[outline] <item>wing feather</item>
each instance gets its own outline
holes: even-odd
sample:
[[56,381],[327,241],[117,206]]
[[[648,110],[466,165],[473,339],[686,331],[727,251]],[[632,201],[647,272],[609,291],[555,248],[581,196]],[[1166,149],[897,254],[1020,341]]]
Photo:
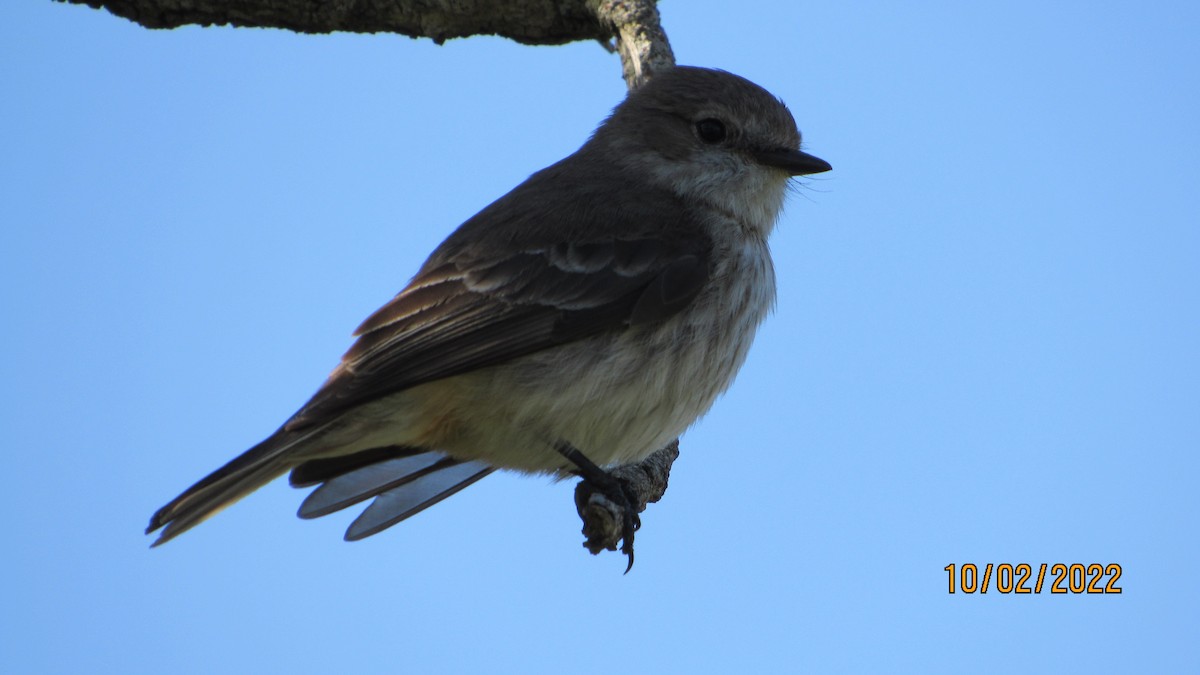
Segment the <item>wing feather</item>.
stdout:
[[681,310],[700,292],[708,278],[707,249],[698,249],[695,239],[673,242],[662,238],[646,237],[634,240],[617,239],[580,243],[559,243],[500,256],[459,256],[454,260],[427,267],[400,294],[366,320],[357,331],[359,337],[322,388],[285,426],[291,431],[322,422],[340,412],[412,386],[504,362],[534,352],[602,332],[663,319]]

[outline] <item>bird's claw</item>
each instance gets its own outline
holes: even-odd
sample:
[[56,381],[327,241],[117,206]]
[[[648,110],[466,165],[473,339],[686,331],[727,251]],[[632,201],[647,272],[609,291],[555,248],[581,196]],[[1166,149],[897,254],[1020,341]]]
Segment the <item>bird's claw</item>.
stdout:
[[[556,449],[577,467],[577,472],[592,489],[620,510],[621,526],[621,544],[620,551],[627,556],[628,562],[625,573],[629,573],[634,561],[634,535],[641,525],[641,520],[634,505],[636,498],[630,495],[625,484],[610,473],[597,466],[580,451],[566,442],[557,445]],[[596,554],[605,545],[595,546],[590,535],[585,545]],[[615,545],[609,544],[610,550],[615,550]],[[585,535],[588,530],[585,516]],[[581,516],[583,512],[581,504]]]

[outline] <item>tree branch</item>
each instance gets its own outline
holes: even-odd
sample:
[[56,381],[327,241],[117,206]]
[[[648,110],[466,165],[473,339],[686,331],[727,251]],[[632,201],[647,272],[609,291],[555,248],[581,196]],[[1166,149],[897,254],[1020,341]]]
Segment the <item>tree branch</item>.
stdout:
[[481,35],[498,35],[528,45],[557,45],[580,40],[599,40],[607,46],[613,40],[622,60],[625,80],[632,91],[658,71],[674,65],[674,56],[661,26],[655,0],[506,0],[500,3],[493,0],[58,0],[105,10],[151,29],[174,28],[187,25],[274,28],[317,34],[334,32],[393,33],[416,38],[427,37],[440,45],[449,39]]
[[595,16],[616,35],[616,48],[622,59],[624,79],[631,91],[642,85],[657,72],[675,66],[675,59],[665,32],[662,28],[655,0],[593,0]]
[[[584,545],[594,556],[604,550],[615,551],[622,538],[623,509],[603,495],[585,479],[576,485],[575,498],[577,511],[584,522],[583,533],[586,538]],[[679,456],[678,439],[667,446],[655,452],[641,462],[617,467],[610,472],[625,486],[637,513],[644,511],[647,505],[658,501],[666,492],[673,463]]]

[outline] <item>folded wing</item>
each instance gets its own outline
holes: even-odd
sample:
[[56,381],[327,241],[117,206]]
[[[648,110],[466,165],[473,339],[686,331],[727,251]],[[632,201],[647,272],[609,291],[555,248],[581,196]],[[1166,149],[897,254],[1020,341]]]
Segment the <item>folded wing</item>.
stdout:
[[343,411],[419,384],[506,362],[518,357],[605,331],[661,320],[688,306],[708,280],[707,250],[698,250],[694,239],[688,246],[654,238],[551,245],[497,257],[459,257],[423,271],[403,291],[359,326],[358,339],[320,390],[284,427],[291,432],[324,422]]

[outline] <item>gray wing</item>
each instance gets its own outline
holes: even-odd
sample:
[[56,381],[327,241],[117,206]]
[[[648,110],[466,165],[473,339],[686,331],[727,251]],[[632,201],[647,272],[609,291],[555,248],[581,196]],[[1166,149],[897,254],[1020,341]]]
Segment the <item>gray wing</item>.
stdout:
[[366,320],[356,332],[358,339],[320,390],[284,427],[290,431],[319,424],[344,411],[416,385],[493,365],[602,332],[661,320],[685,308],[707,283],[709,272],[707,243],[681,239],[643,238],[546,245],[503,256],[460,256],[425,269],[400,294]]

